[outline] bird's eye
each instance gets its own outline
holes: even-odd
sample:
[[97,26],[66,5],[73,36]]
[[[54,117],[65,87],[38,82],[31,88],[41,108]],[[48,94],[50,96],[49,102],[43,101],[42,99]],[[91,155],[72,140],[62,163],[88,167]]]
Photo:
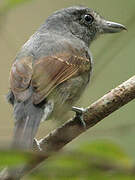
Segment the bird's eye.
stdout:
[[85,21],[89,23],[90,24],[93,22],[94,18],[92,15],[88,14],[87,13],[84,17]]

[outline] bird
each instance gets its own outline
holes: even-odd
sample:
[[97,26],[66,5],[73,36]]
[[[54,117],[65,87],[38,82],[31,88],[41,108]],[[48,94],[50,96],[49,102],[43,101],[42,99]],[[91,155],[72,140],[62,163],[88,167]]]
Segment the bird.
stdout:
[[7,97],[8,102],[13,105],[14,123],[14,134],[12,143],[13,147],[27,150],[31,150],[33,146],[35,136],[37,132],[40,122],[53,118],[59,120],[73,109],[76,112],[83,112],[81,109],[74,106],[83,93],[90,81],[93,67],[93,59],[89,48],[92,42],[100,35],[108,33],[116,33],[127,29],[124,25],[106,20],[95,11],[93,9],[83,6],[74,6],[61,9],[56,11],[45,20],[45,21],[21,48],[16,57],[11,67],[9,82],[10,82],[10,88]]

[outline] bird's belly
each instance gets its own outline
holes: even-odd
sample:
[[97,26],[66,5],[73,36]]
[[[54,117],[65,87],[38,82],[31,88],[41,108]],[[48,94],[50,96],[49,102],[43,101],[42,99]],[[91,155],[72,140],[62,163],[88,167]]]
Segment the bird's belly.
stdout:
[[80,97],[85,89],[88,83],[89,76],[88,73],[84,73],[84,74],[77,77],[72,78],[66,81],[55,88],[49,96],[48,99],[49,100],[53,101],[54,105],[53,110],[50,117],[52,117],[59,120],[60,118],[61,120],[62,116],[66,116],[66,115],[72,108],[72,107]]

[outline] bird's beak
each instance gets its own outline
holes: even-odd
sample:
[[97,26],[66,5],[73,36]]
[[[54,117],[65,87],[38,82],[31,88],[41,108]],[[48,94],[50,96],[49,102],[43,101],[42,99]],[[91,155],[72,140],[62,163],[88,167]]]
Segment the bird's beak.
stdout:
[[115,33],[120,32],[124,30],[127,30],[125,26],[121,24],[109,21],[103,20],[102,25],[102,32],[100,33]]

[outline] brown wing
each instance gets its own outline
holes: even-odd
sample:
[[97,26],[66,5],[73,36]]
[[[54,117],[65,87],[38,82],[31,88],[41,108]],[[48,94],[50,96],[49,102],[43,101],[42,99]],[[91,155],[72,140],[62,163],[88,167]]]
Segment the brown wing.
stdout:
[[56,56],[50,56],[40,59],[32,66],[32,59],[30,58],[26,58],[14,63],[12,68],[11,75],[11,81],[10,79],[11,84],[11,88],[15,95],[18,100],[23,100],[27,99],[30,95],[30,88],[28,88],[31,83],[33,90],[33,103],[36,104],[40,103],[41,101],[45,99],[54,88],[61,83],[72,77],[77,75],[77,74],[89,69],[89,60],[85,58],[79,57],[74,55],[72,56],[68,54],[60,54]]
[[33,95],[33,100],[35,104],[37,104],[39,103],[48,96],[51,91],[58,85],[64,81],[65,81],[71,77],[76,76],[79,71],[80,65],[78,61],[77,60],[77,56],[72,56],[68,54],[62,54],[55,56],[46,57],[38,61],[34,66],[33,70],[32,85],[35,89]]
[[12,66],[10,74],[10,87],[15,96],[18,101],[25,101],[30,95],[30,89],[28,88],[30,84],[31,78],[33,73],[32,66],[32,62],[33,58],[31,57],[27,57],[23,58],[14,62],[14,64]]

